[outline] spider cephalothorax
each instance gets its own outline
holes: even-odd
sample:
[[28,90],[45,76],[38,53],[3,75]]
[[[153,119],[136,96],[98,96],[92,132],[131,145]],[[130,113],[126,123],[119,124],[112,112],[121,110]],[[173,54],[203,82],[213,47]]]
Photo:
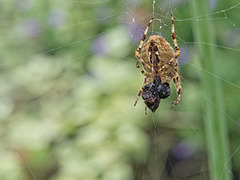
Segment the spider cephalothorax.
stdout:
[[[163,38],[161,36],[155,35],[150,36],[144,44],[144,42],[149,28],[153,20],[153,17],[148,24],[141,41],[135,53],[135,55],[144,68],[144,70],[140,67],[138,61],[136,66],[141,72],[145,77],[143,84],[138,94],[134,105],[136,105],[139,98],[142,93],[142,97],[146,106],[153,112],[158,108],[161,99],[167,98],[170,94],[170,89],[169,85],[172,78],[178,94],[177,99],[173,103],[172,109],[177,105],[181,98],[182,94],[182,89],[180,81],[180,77],[178,74],[178,62],[177,58],[178,58],[180,54],[180,50],[177,43],[175,36],[174,29],[174,22],[173,17],[171,14],[172,22],[172,36],[174,44],[176,50],[176,54],[170,44]],[[147,113],[147,109],[145,107],[145,113]]]

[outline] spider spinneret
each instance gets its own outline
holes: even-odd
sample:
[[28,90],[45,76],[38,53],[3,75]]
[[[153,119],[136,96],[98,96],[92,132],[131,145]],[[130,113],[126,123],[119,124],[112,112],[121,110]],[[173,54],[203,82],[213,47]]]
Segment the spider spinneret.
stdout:
[[134,106],[136,105],[141,94],[145,104],[145,114],[147,114],[147,106],[154,113],[159,106],[160,100],[167,98],[170,94],[170,82],[172,78],[179,97],[173,102],[172,109],[176,106],[180,100],[182,95],[182,89],[180,79],[178,72],[178,58],[180,54],[180,50],[175,36],[174,23],[173,15],[171,15],[172,23],[172,36],[174,44],[176,50],[176,54],[171,46],[165,39],[158,35],[153,35],[149,37],[145,43],[144,42],[149,28],[153,20],[153,18],[150,20],[145,30],[141,41],[135,53],[136,57],[144,68],[142,69],[137,61],[136,66],[145,77],[143,84],[138,93]]

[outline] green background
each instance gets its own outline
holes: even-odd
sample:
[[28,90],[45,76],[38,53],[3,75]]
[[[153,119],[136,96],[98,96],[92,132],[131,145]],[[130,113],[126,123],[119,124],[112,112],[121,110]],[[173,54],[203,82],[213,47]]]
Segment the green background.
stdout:
[[[240,112],[240,81],[239,77],[240,33],[239,11],[240,5],[237,1],[228,0],[211,1],[211,13],[193,16],[188,0],[182,1],[120,1],[108,0],[104,1],[66,0],[1,0],[0,5],[0,180],[63,180],[68,179],[75,180],[84,179],[89,180],[172,179],[208,179],[209,169],[207,165],[207,142],[205,134],[203,121],[205,117],[204,108],[207,102],[226,119],[226,129],[228,136],[232,170],[227,169],[233,178],[237,180],[240,168],[240,129],[239,124]],[[143,80],[143,76],[135,66],[137,60],[134,56],[134,52],[137,47],[145,28],[151,17],[156,18],[149,30],[148,36],[154,34],[162,35],[172,45],[170,12],[174,13],[176,34],[181,53],[179,60],[179,73],[181,77],[183,92],[182,100],[175,109],[171,110],[171,104],[177,96],[173,84],[171,84],[172,93],[166,100],[162,100],[158,109],[154,114],[149,111],[147,116],[144,115],[144,104],[141,98],[136,107],[132,106]],[[219,107],[206,97],[203,90],[202,79],[202,74],[218,79],[221,83],[224,107]],[[202,69],[198,55],[197,44],[207,47],[214,47],[217,73]],[[215,43],[199,42],[194,39],[194,25],[202,21],[207,21],[213,24],[215,39]]]

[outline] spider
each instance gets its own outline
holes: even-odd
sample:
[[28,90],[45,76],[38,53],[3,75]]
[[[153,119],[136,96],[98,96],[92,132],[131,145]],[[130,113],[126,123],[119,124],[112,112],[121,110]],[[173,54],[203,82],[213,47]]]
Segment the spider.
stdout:
[[[180,100],[182,95],[182,89],[180,79],[178,72],[178,58],[180,54],[180,50],[176,39],[174,27],[174,19],[171,13],[172,27],[171,31],[173,40],[173,42],[176,50],[176,54],[170,44],[162,37],[158,35],[153,35],[148,38],[144,44],[144,42],[149,28],[154,18],[150,20],[145,30],[139,45],[135,52],[135,56],[140,62],[137,61],[136,66],[145,77],[142,85],[137,95],[136,102],[135,100],[134,107],[137,103],[141,94],[145,104],[145,113],[147,116],[147,106],[154,113],[159,106],[160,99],[166,99],[170,94],[170,82],[172,78],[178,95],[177,99],[173,102],[172,109],[176,106]],[[142,64],[143,69],[139,66],[139,62]]]

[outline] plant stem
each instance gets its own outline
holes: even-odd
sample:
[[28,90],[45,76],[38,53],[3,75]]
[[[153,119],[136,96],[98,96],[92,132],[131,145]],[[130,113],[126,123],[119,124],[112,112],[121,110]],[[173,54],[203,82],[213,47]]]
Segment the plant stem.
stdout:
[[[204,91],[204,100],[207,104],[204,104],[205,111],[204,122],[205,134],[208,157],[209,175],[211,180],[231,180],[231,165],[229,159],[229,144],[227,134],[227,129],[225,115],[223,114],[224,110],[223,99],[220,81],[215,77],[203,72],[202,75],[202,79]],[[193,17],[195,17],[198,19],[194,19],[192,24],[194,37],[196,45],[198,52],[198,57],[201,62],[202,68],[208,72],[210,72],[213,74],[217,74],[216,63],[217,59],[215,51],[215,47],[210,44],[215,44],[215,35],[213,27],[212,21],[203,18],[210,18],[209,4],[208,0],[190,0],[189,2]],[[200,16],[208,14],[206,16]]]

